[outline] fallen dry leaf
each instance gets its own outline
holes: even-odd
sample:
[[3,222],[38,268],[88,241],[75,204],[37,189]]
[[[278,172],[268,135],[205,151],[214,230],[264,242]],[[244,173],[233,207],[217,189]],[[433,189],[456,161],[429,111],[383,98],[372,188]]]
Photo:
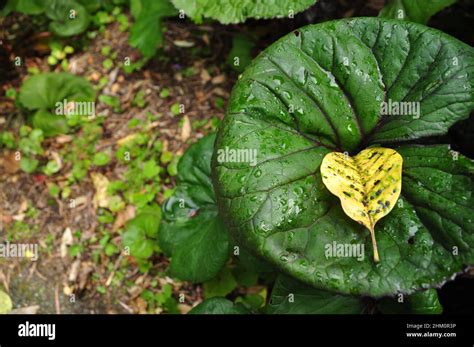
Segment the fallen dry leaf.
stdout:
[[67,285],[64,285],[63,290],[63,294],[67,296],[70,296],[74,291],[72,287]]
[[139,135],[136,133],[132,133],[134,134],[130,134],[116,141],[118,142],[115,142],[119,145],[121,145],[125,144],[130,141],[131,141],[137,137]]
[[62,144],[72,142],[73,138],[71,135],[60,135],[56,137],[56,141],[58,144]]
[[68,252],[68,247],[72,245],[73,243],[73,236],[70,228],[66,228],[64,232],[63,233],[61,240],[60,251],[61,258],[63,258],[67,256]]
[[178,47],[185,48],[189,48],[194,46],[195,44],[195,43],[191,41],[180,40],[176,40],[172,42],[174,43],[174,45]]
[[202,37],[202,39],[206,45],[210,45],[210,41],[209,36],[208,34],[204,34]]
[[71,266],[71,268],[69,272],[68,280],[71,282],[75,282],[78,276],[81,263],[81,261],[80,259],[76,259]]
[[126,222],[131,219],[135,216],[135,208],[133,205],[129,205],[123,210],[122,210],[118,213],[112,228],[113,231],[116,231],[126,224]]
[[22,201],[19,208],[17,212],[12,218],[13,220],[18,221],[23,221],[26,215],[25,212],[27,211],[28,207],[28,201],[26,200],[22,200]]
[[147,312],[147,303],[143,298],[139,297],[138,297],[133,301],[131,306],[135,308],[136,311],[140,314],[146,314]]
[[179,304],[178,306],[178,310],[179,310],[181,314],[187,314],[192,308],[192,306],[184,304]]
[[87,283],[90,274],[94,271],[94,267],[92,263],[93,262],[82,262],[81,264],[81,268],[79,274],[79,289],[82,290],[84,289]]
[[188,116],[187,115],[183,117],[183,123],[181,131],[181,139],[184,143],[190,137],[192,129],[191,124],[191,123]]
[[201,80],[205,83],[209,81],[210,79],[211,81],[211,77],[209,73],[206,69],[202,69],[200,74]]
[[226,79],[225,76],[226,75],[219,75],[212,78],[212,84],[219,84],[224,83]]
[[96,209],[99,207],[107,208],[109,205],[110,196],[107,193],[107,188],[109,184],[109,181],[107,177],[100,173],[91,173],[91,176],[93,183],[96,192],[93,199],[93,205]]
[[76,198],[75,197],[75,201],[76,207],[78,207],[84,205],[88,202],[88,200],[87,196],[80,196]]
[[18,158],[15,152],[7,152],[3,157],[1,161],[1,166],[3,166],[7,174],[11,174],[15,173],[19,170],[20,166],[20,160],[15,160]]

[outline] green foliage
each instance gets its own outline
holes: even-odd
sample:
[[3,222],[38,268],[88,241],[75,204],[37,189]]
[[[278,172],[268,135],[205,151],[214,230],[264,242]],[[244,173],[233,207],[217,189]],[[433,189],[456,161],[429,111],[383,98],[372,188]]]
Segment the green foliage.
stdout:
[[370,310],[377,310],[385,314],[437,314],[442,313],[442,308],[439,302],[436,290],[433,289],[415,293],[409,296],[404,296],[400,294],[396,298],[386,297],[376,301],[372,301],[365,298],[348,296],[316,289],[313,287],[306,285],[287,276],[279,275],[273,288],[269,305],[266,310],[266,313],[273,314],[357,314],[366,313]]
[[[454,122],[467,118],[474,105],[474,49],[440,32],[415,23],[374,18],[360,18],[335,21],[300,28],[274,43],[256,58],[235,85],[217,136],[213,161],[213,176],[220,215],[238,242],[282,271],[315,288],[351,295],[384,296],[401,292],[405,294],[440,285],[463,269],[463,264],[474,264],[474,226],[472,219],[474,200],[474,163],[460,154],[456,160],[446,146],[396,146],[408,140],[416,144],[424,137],[445,134]],[[344,214],[337,199],[322,185],[320,167],[323,156],[332,151],[355,153],[372,145],[393,146],[403,157],[402,190],[399,201],[390,214],[380,221],[376,230],[381,262],[375,264],[371,258],[371,241],[362,227]],[[383,101],[419,103],[419,113],[381,116],[381,103]],[[222,154],[225,149],[257,151],[257,165],[227,160]],[[334,245],[364,245],[364,258],[335,256],[327,251]]]
[[83,78],[67,73],[44,73],[27,78],[20,89],[19,98],[20,103],[29,110],[44,109],[53,110],[57,102],[62,102],[65,98],[69,101],[93,101],[95,98],[95,93],[89,82]]
[[58,197],[60,193],[60,187],[54,183],[50,185],[48,191],[50,195],[50,196],[54,197]]
[[171,106],[170,110],[173,115],[176,116],[180,114],[180,105],[179,103],[175,103]]
[[43,170],[43,171],[46,175],[50,176],[60,171],[61,168],[55,160],[50,160],[52,161],[48,161],[46,165]]
[[19,147],[22,153],[26,155],[30,155],[43,154],[42,142],[44,141],[43,131],[39,129],[33,129],[29,128],[26,133],[22,134],[22,136],[19,142]]
[[160,173],[161,169],[154,159],[151,159],[143,163],[143,174],[146,179],[150,179],[156,176]]
[[66,120],[63,116],[52,113],[44,109],[40,109],[33,114],[31,118],[31,123],[34,128],[42,130],[46,137],[51,137],[66,133],[70,130]]
[[82,33],[88,28],[90,21],[90,16],[88,10],[93,9],[89,6],[87,9],[81,4],[88,1],[60,0],[51,0],[47,1],[35,0],[9,0],[0,15],[6,15],[13,11],[31,15],[39,15],[44,13],[51,21],[49,26],[51,31],[58,36],[65,37],[76,35]]
[[170,94],[169,89],[167,88],[163,88],[160,92],[159,96],[162,98],[167,98]]
[[221,297],[213,297],[215,298],[208,299],[204,301],[200,304],[192,309],[188,314],[246,314],[251,313],[243,305],[239,303],[235,304],[229,300]]
[[247,18],[266,19],[280,17],[288,17],[304,10],[314,4],[317,0],[260,0],[262,1],[248,0],[233,1],[231,0],[171,0],[177,9],[184,10],[185,14],[198,24],[202,23],[204,18],[211,18],[217,20],[223,24],[238,23],[246,21]]
[[39,162],[37,159],[30,157],[22,157],[20,163],[20,169],[26,173],[32,173],[37,169]]
[[173,297],[173,292],[171,284],[165,284],[159,292],[153,292],[149,290],[144,290],[140,296],[147,301],[149,311],[153,312],[154,308],[159,308],[163,310],[168,313],[179,313],[176,300]]
[[100,138],[103,132],[101,124],[103,117],[98,117],[93,120],[85,120],[79,124],[82,125],[82,131],[75,136],[74,137],[72,145],[69,150],[65,155],[65,161],[69,162],[72,166],[71,175],[69,178],[69,182],[79,181],[86,177],[88,170],[92,164],[93,159],[96,154],[96,145]]
[[395,299],[385,298],[378,301],[378,309],[385,314],[442,314],[443,309],[438,299],[437,291],[434,289],[424,291],[415,293],[407,298],[399,301]]
[[153,1],[135,0],[131,0],[131,11],[135,21],[132,26],[130,34],[129,42],[131,46],[139,49],[145,58],[151,58],[156,52],[158,47],[162,45],[163,39],[162,19],[168,17],[176,15],[177,11],[168,0],[157,0]]
[[227,60],[227,64],[232,68],[238,72],[242,73],[252,60],[252,56],[251,51],[255,44],[253,40],[252,40],[247,36],[239,33],[234,36],[232,42],[232,48],[228,55]]
[[203,284],[204,292],[204,296],[206,299],[214,297],[224,297],[230,293],[236,288],[238,284],[236,280],[233,275],[231,270],[225,267],[217,276],[208,281]]
[[360,298],[346,296],[316,289],[312,287],[303,284],[287,276],[280,275],[276,281],[272,291],[270,303],[266,312],[270,314],[359,314],[364,312],[366,306]]
[[104,166],[108,164],[109,163],[111,159],[109,154],[105,152],[99,152],[95,154],[92,160],[93,164],[97,166]]
[[116,96],[114,96],[102,94],[98,97],[99,101],[111,107],[115,113],[119,113],[122,112],[120,101],[120,99]]
[[73,36],[82,33],[88,28],[90,21],[90,17],[88,12],[84,6],[77,2],[72,0],[49,0],[44,13],[53,21],[50,24],[50,30],[58,36],[64,37]]
[[430,18],[432,16],[443,9],[455,3],[457,0],[390,0],[386,6],[381,11],[379,17],[412,21],[417,23],[426,24]]
[[[42,73],[28,78],[23,84],[20,90],[18,98],[20,104],[29,110],[35,112],[32,116],[31,121],[34,127],[43,130],[44,135],[48,137],[68,132],[67,116],[57,113],[64,113],[63,107],[58,108],[58,103],[62,104],[65,99],[68,102],[93,102],[95,99],[95,92],[89,82],[83,78],[66,73]],[[74,112],[79,116],[86,116],[81,112]]]
[[1,16],[7,16],[10,12],[14,11],[26,14],[33,15],[40,14],[44,12],[46,3],[42,0],[8,0],[5,6],[0,13]]
[[[43,131],[39,129],[32,129],[27,126],[22,126],[20,129],[20,135],[21,137],[18,143],[18,147],[22,154],[20,165],[21,170],[27,173],[33,173],[38,168],[39,162],[36,158],[37,155],[42,155],[44,152],[42,147],[42,143],[44,139]],[[12,148],[16,147],[15,141],[13,143]]]
[[146,103],[145,98],[145,92],[142,90],[141,90],[137,92],[132,101],[132,105],[135,106],[142,108],[144,108]]
[[230,240],[222,222],[218,217],[213,188],[210,177],[210,160],[213,148],[214,136],[212,135],[202,139],[188,149],[181,159],[178,165],[177,188],[173,196],[163,204],[163,218],[159,238],[160,247],[167,255],[171,256],[170,273],[180,279],[196,282],[203,282],[213,279],[221,270],[229,257]]
[[157,206],[145,207],[136,217],[135,217],[127,223],[125,230],[122,235],[122,242],[124,246],[129,248],[131,255],[139,259],[148,259],[157,249],[157,237],[161,219],[161,211]]
[[67,65],[68,63],[67,59],[67,55],[74,53],[74,48],[71,46],[67,45],[63,47],[63,46],[59,41],[54,40],[49,43],[51,51],[50,57],[49,55],[47,59],[49,65],[53,65],[60,64],[63,66]]

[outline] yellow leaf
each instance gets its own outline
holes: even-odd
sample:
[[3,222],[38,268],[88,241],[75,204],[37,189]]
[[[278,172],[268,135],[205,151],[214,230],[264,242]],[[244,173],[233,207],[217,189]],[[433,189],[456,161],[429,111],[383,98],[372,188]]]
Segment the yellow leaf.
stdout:
[[392,210],[400,194],[401,188],[402,157],[394,149],[375,147],[363,150],[355,156],[351,157],[343,153],[337,152],[328,153],[324,158],[321,165],[321,172],[323,182],[330,192],[339,197],[344,212],[352,219],[363,225],[370,231],[373,245],[374,259],[378,263],[379,258],[374,229],[376,223]]
[[96,192],[93,199],[93,204],[95,209],[101,207],[108,208],[109,204],[110,198],[107,192],[108,184],[109,186],[109,181],[107,177],[100,173],[91,173],[92,182],[95,188]]

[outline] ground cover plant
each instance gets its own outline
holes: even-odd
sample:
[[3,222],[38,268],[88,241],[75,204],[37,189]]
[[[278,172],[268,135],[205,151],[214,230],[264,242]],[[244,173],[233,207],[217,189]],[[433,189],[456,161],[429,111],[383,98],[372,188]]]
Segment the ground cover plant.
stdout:
[[[388,1],[296,0],[292,1],[68,0],[41,1],[9,0],[0,9],[1,39],[0,158],[0,313],[303,314],[431,314],[468,312],[472,309],[474,226],[472,219],[474,200],[473,95],[474,55],[471,26],[472,6],[466,1]],[[16,257],[10,252],[20,245],[28,246]]]

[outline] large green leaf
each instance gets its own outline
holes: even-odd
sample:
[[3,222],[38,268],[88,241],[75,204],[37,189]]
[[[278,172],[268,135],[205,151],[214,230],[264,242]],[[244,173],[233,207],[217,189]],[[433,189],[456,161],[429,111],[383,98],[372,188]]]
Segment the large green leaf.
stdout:
[[442,313],[442,308],[439,302],[436,290],[432,289],[415,293],[409,296],[385,297],[376,301],[365,298],[342,295],[313,288],[287,276],[279,275],[272,290],[270,302],[267,308],[267,313],[272,314],[349,314],[372,313],[376,311],[386,314],[437,314]]
[[267,313],[272,314],[360,314],[366,311],[366,303],[360,298],[342,295],[316,289],[303,284],[286,276],[280,275],[277,279],[273,288],[270,302],[267,308]]
[[[361,18],[336,21],[305,27],[293,32],[276,42],[257,57],[235,85],[225,118],[221,124],[216,141],[213,168],[214,185],[222,218],[237,240],[247,248],[296,278],[317,288],[357,295],[384,296],[398,292],[411,293],[419,289],[437,286],[462,269],[462,265],[474,263],[473,224],[469,216],[473,207],[472,162],[465,157],[453,162],[447,149],[407,147],[399,149],[404,161],[402,192],[399,203],[375,228],[381,261],[376,265],[368,254],[372,253],[370,239],[361,227],[344,214],[337,200],[322,184],[319,167],[324,155],[335,150],[356,153],[372,144],[383,144],[384,148],[408,140],[446,133],[450,125],[467,117],[474,106],[472,89],[474,69],[472,48],[436,30],[414,23],[374,18]],[[381,116],[381,101],[420,101],[420,116]],[[364,258],[333,256],[328,252],[340,246],[364,246]],[[257,154],[256,164],[221,154],[232,150]],[[442,177],[438,162],[449,163]],[[415,164],[424,166],[422,174],[411,169]],[[444,203],[451,207],[449,211],[440,210]],[[452,246],[458,247],[459,255],[453,254]]]
[[157,48],[161,45],[163,40],[162,23],[162,18],[176,15],[177,11],[172,5],[169,0],[162,0],[148,1],[134,0],[132,3],[132,13],[135,17],[135,21],[131,29],[129,41],[131,46],[137,48],[145,57],[150,58],[156,53]]
[[202,23],[203,18],[210,18],[215,19],[224,24],[244,22],[248,18],[265,19],[279,17],[289,17],[308,8],[316,2],[316,0],[241,0],[237,1],[229,0],[171,0],[177,9],[182,10],[197,23]]
[[448,145],[438,145],[436,146],[406,146],[399,148],[399,152],[404,158],[404,169],[402,179],[402,195],[407,202],[414,207],[418,218],[429,231],[431,237],[424,240],[425,235],[419,233],[415,226],[409,230],[412,246],[431,247],[436,251],[431,262],[439,257],[444,259],[443,268],[459,271],[461,264],[473,264],[474,228],[473,218],[474,208],[474,162],[469,159],[450,150]]
[[173,196],[164,203],[163,210],[163,218],[159,236],[160,247],[171,257],[170,272],[178,278],[195,282],[203,282],[211,279],[217,275],[229,258],[230,239],[218,215],[210,174],[210,163],[215,135],[211,135],[202,139],[188,149],[181,159],[178,166],[178,186]]
[[419,23],[426,24],[431,16],[432,16],[443,9],[455,3],[457,0],[390,0],[380,13],[379,16],[386,18],[398,19],[411,21]]

